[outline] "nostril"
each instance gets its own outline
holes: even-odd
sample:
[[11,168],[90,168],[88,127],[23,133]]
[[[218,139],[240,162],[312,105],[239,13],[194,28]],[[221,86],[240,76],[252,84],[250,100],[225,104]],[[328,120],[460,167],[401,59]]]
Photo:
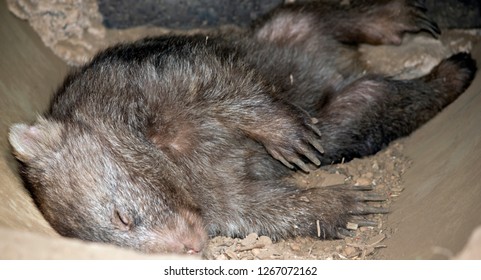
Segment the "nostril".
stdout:
[[193,255],[198,254],[200,251],[193,249],[186,248],[186,254]]
[[200,253],[202,250],[202,244],[194,244],[191,242],[183,242],[184,248],[184,252],[187,254],[192,255]]

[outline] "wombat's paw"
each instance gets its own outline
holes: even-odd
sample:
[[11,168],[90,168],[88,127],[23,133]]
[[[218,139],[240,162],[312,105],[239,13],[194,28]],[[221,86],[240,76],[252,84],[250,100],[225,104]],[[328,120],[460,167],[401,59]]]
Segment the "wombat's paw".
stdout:
[[408,20],[408,25],[411,29],[405,31],[421,31],[421,30],[429,32],[433,36],[437,38],[441,31],[436,23],[429,18],[426,14],[427,9],[425,5],[425,0],[406,0],[408,8],[405,15]]
[[323,149],[320,140],[321,133],[315,125],[317,119],[306,117],[300,122],[304,122],[300,125],[291,125],[289,128],[288,124],[284,124],[283,128],[284,129],[273,133],[281,137],[268,137],[263,143],[270,155],[281,162],[286,166],[292,169],[296,166],[306,172],[310,172],[310,169],[302,157],[306,158],[318,167],[321,163],[318,157],[318,153],[323,153]]
[[375,192],[372,186],[370,186],[336,185],[331,187],[345,192],[350,197],[352,202],[347,211],[349,215],[347,222],[341,226],[337,228],[337,233],[335,237],[343,239],[342,238],[355,236],[355,230],[359,227],[364,227],[369,226],[374,227],[378,225],[378,223],[374,221],[360,217],[361,215],[376,214],[385,214],[389,212],[388,208],[380,207],[374,207],[367,204],[370,202],[381,202],[387,200],[386,196]]
[[367,219],[359,217],[360,215],[379,214],[385,214],[389,213],[389,209],[382,207],[375,207],[368,204],[370,202],[377,202],[384,201],[388,198],[386,196],[375,192],[372,186],[347,186],[346,189],[350,189],[355,202],[349,212],[351,216],[344,228],[340,228],[338,232],[338,238],[343,238],[351,236],[355,236],[355,230],[359,227],[374,227],[379,226],[377,222]]
[[423,1],[419,0],[396,0],[373,7],[371,15],[361,20],[366,22],[362,24],[366,37],[366,41],[371,44],[392,44],[399,45],[402,41],[402,37],[405,32],[413,32],[426,31],[430,33],[433,37],[437,38],[441,31],[436,23],[429,18],[426,14],[426,8]]
[[302,191],[298,194],[293,196],[284,204],[289,205],[294,205],[294,212],[299,214],[295,219],[298,223],[296,227],[298,231],[294,235],[308,235],[322,239],[342,238],[351,235],[350,230],[354,230],[353,225],[356,227],[363,226],[373,226],[377,225],[375,222],[364,219],[361,215],[372,214],[383,214],[388,212],[387,208],[379,207],[374,207],[368,204],[374,201],[385,201],[386,197],[375,192],[371,186],[355,186],[342,184],[334,186],[326,187],[310,188]]
[[431,80],[441,84],[437,86],[445,90],[445,91],[453,93],[463,93],[473,80],[477,70],[476,62],[469,53],[457,53],[448,58],[444,59],[438,66],[436,66],[426,78],[428,81]]

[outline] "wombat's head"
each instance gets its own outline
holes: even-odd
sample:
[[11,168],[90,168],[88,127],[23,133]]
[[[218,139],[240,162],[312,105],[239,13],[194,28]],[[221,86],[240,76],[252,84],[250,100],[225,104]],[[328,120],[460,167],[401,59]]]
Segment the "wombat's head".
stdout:
[[161,252],[188,253],[201,251],[207,237],[199,211],[186,192],[181,179],[176,177],[175,170],[161,155],[156,155],[154,150],[150,151],[128,146],[133,144],[110,140],[116,139],[114,135],[104,135],[80,124],[66,124],[40,118],[35,125],[17,124],[11,127],[9,139],[16,156],[23,164],[23,173],[29,185],[35,201],[45,217],[61,235],[92,241],[112,243],[124,247],[129,247],[145,252]]

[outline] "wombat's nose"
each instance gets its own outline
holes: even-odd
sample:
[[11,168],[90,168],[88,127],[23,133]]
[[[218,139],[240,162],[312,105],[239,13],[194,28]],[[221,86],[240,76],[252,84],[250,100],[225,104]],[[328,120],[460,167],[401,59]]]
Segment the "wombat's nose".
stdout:
[[201,252],[204,244],[202,243],[204,242],[198,242],[193,241],[189,242],[183,242],[184,248],[184,252],[190,255],[192,255],[197,254]]
[[186,253],[190,255],[192,255],[200,253],[200,251],[194,249],[190,249],[186,248]]

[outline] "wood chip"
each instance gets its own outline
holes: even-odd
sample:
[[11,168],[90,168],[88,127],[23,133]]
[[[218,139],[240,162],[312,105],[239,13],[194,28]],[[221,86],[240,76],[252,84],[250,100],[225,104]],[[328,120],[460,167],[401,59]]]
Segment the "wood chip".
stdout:
[[352,230],[357,230],[359,226],[358,225],[358,224],[350,222],[348,222],[346,226],[347,229]]

